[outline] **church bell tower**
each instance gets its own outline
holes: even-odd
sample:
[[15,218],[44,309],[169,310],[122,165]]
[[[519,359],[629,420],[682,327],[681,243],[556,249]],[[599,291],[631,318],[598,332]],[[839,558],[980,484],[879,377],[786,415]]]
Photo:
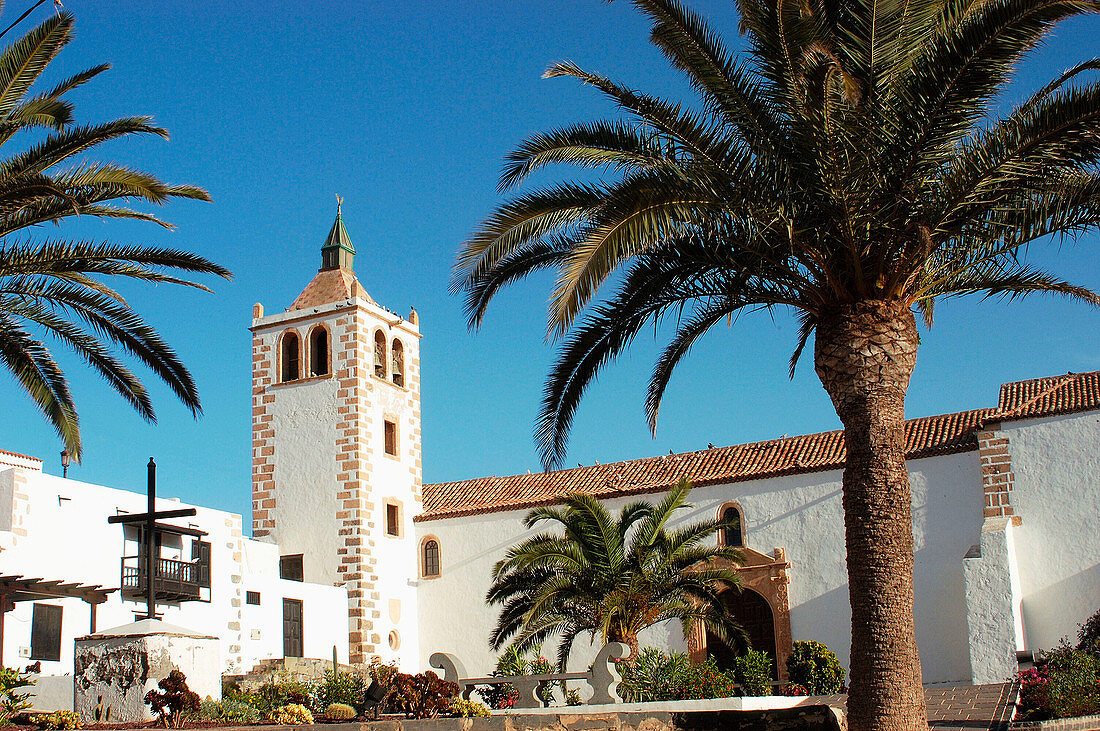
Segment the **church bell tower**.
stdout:
[[336,218],[321,248],[321,268],[285,312],[265,316],[261,303],[254,306],[251,330],[253,337],[253,536],[279,544],[282,578],[345,586],[349,597],[349,660],[359,664],[376,655],[409,668],[417,662],[415,589],[408,584],[417,577],[417,555],[412,520],[422,505],[419,328],[415,309],[403,318],[378,305],[360,284],[352,268],[355,252],[338,205]]

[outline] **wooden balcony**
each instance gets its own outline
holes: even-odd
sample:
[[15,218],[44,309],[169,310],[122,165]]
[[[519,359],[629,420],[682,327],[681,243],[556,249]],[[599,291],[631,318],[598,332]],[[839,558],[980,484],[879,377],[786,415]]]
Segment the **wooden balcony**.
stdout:
[[[210,566],[208,562],[200,560],[189,562],[159,557],[156,561],[154,584],[156,601],[177,602],[200,600],[202,588],[209,588]],[[146,597],[148,571],[143,557],[135,556],[126,556],[121,559],[121,593],[124,599],[142,600]]]

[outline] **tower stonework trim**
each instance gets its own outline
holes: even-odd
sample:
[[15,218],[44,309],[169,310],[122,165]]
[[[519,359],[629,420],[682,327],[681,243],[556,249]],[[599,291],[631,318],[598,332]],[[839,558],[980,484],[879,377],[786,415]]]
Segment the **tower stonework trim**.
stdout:
[[[253,334],[252,351],[253,386],[252,395],[252,435],[253,536],[257,538],[269,535],[274,526],[273,511],[276,505],[274,475],[274,461],[275,435],[269,405],[274,402],[274,396],[268,393],[268,388],[273,382],[277,359],[272,342],[265,342],[258,332]],[[262,315],[262,307],[257,311]]]
[[377,641],[372,641],[373,620],[378,614],[377,591],[377,560],[374,555],[374,542],[369,529],[376,520],[376,506],[370,495],[373,455],[370,437],[369,409],[371,384],[367,376],[366,365],[373,367],[372,344],[367,340],[370,329],[363,312],[357,310],[336,320],[337,377],[339,381],[337,436],[337,517],[341,542],[337,572],[348,591],[349,603],[349,661],[363,664],[377,649]]

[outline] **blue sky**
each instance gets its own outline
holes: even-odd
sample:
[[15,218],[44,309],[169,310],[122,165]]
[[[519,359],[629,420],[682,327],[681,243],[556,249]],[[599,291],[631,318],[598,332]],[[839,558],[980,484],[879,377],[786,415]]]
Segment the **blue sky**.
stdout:
[[[523,137],[564,123],[613,115],[608,103],[570,80],[539,78],[550,61],[569,59],[650,92],[690,99],[685,85],[647,42],[644,23],[625,1],[314,3],[65,1],[77,18],[78,38],[51,67],[46,82],[106,60],[115,67],[74,95],[81,122],[147,113],[172,133],[172,140],[129,140],[105,147],[96,155],[210,189],[214,203],[176,202],[159,212],[179,228],[171,232],[124,222],[75,221],[31,235],[162,244],[198,251],[235,271],[233,282],[208,281],[215,294],[166,287],[125,287],[125,293],[183,355],[199,385],[206,413],[198,422],[150,376],[161,422],[148,426],[88,371],[62,354],[79,407],[86,454],[69,476],[128,489],[143,489],[145,460],[157,456],[160,494],[250,515],[250,313],[257,300],[271,313],[286,308],[314,274],[339,192],[361,282],[378,302],[402,314],[415,305],[421,316],[424,480],[430,482],[540,469],[531,432],[552,350],[543,338],[548,279],[535,279],[500,296],[479,335],[467,332],[459,300],[446,293],[451,261],[460,242],[500,200],[495,186],[503,154]],[[706,336],[669,387],[656,439],[645,428],[641,395],[658,346],[645,337],[600,379],[577,414],[567,465],[590,464],[836,428],[839,423],[807,360],[791,382],[785,366],[797,332],[787,313],[749,315]],[[1100,312],[1047,297],[1011,304],[970,298],[942,303],[920,351],[907,405],[911,417],[994,405],[1000,382],[1100,368]],[[1,376],[0,448],[42,457],[47,471],[59,473],[60,441],[6,374]],[[1023,66],[1006,104],[1079,60],[1100,55],[1100,18],[1067,23]],[[1081,284],[1099,289],[1098,234],[1033,248],[1030,257]],[[692,0],[735,46],[737,21],[730,2]],[[30,3],[8,2],[3,20],[9,22]]]

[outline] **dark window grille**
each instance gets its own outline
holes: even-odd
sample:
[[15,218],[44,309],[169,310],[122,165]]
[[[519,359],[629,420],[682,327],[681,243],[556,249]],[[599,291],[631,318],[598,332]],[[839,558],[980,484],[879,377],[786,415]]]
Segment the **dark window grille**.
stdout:
[[33,605],[31,636],[31,660],[60,661],[60,656],[62,625],[62,607],[37,603]]
[[296,581],[304,581],[304,577],[303,554],[289,555],[280,557],[280,562],[279,567],[281,579]]
[[253,605],[260,605],[261,602],[260,597],[260,592],[252,591],[246,591],[246,604]]
[[439,545],[436,540],[427,540],[424,545],[423,549],[424,577],[436,577],[440,575],[440,556]]

